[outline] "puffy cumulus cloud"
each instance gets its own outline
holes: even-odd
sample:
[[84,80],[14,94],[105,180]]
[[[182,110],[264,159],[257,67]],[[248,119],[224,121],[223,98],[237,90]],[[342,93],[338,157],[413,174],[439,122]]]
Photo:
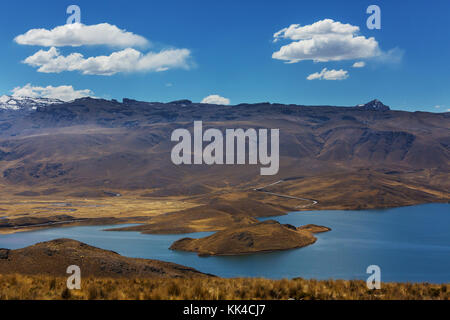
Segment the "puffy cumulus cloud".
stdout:
[[366,63],[365,65],[365,62],[361,61],[360,62],[356,62],[351,66],[354,68],[361,68],[365,67]]
[[117,26],[105,23],[94,25],[84,25],[79,23],[75,23],[56,27],[50,30],[44,29],[32,29],[23,34],[18,36],[14,39],[16,43],[23,45],[31,45],[47,47],[61,47],[66,46],[77,47],[87,45],[106,45],[120,47],[141,47],[149,45],[149,41],[143,37],[119,28]]
[[289,63],[294,63],[305,60],[311,60],[318,62],[349,60],[374,57],[380,55],[381,51],[377,42],[374,37],[368,38],[358,35],[359,27],[346,24],[329,19],[325,19],[317,22],[311,25],[301,26],[296,24],[289,27],[285,28],[274,34],[275,41],[282,39],[294,40],[292,42],[282,47],[271,56],[275,59],[286,61]]
[[120,51],[114,52],[108,56],[99,56],[86,58],[80,53],[73,53],[67,56],[63,56],[58,49],[52,47],[48,50],[41,50],[25,59],[24,63],[37,68],[39,72],[46,73],[59,73],[65,71],[78,71],[86,75],[103,75],[108,76],[120,73],[145,72],[160,72],[175,68],[179,68],[190,69],[189,61],[191,54],[188,49],[168,49],[157,53],[151,52],[144,54],[132,48],[127,48]]
[[342,24],[341,22],[335,21],[331,19],[326,19],[316,22],[311,25],[301,26],[298,24],[293,24],[287,28],[285,28],[274,34],[275,42],[282,38],[294,40],[301,40],[310,39],[314,36],[332,34],[351,35],[359,32],[359,27],[348,24]]
[[32,86],[31,84],[27,84],[22,87],[17,87],[12,90],[12,96],[15,97],[45,98],[58,99],[64,101],[70,101],[81,98],[89,96],[93,97],[94,93],[88,89],[80,90],[76,90],[71,86],[67,86],[69,85],[55,87],[51,86],[44,87],[36,86]]
[[224,105],[228,105],[230,104],[230,100],[226,98],[222,97],[218,95],[209,95],[202,100],[201,103],[209,104]]
[[339,70],[327,70],[327,68],[324,68],[320,73],[318,72],[311,74],[307,77],[307,80],[343,80],[348,78],[349,76],[347,71],[341,69]]

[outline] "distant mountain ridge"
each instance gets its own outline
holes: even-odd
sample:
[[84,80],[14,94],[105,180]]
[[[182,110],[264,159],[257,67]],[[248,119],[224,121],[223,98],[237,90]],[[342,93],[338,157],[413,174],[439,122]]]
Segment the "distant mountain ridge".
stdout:
[[[319,200],[318,208],[363,208],[431,202],[448,198],[450,163],[450,113],[440,113],[395,111],[376,100],[357,107],[285,105],[265,102],[230,106],[205,104],[181,100],[170,103],[136,101],[131,99],[120,101],[89,98],[82,98],[70,102],[37,106],[29,112],[0,112],[0,185],[13,189],[9,194],[45,194],[49,192],[77,197],[104,197],[104,189],[126,197],[128,191],[147,197],[206,195],[214,190],[228,187],[249,189],[282,179],[303,177],[283,184],[286,194]],[[193,122],[202,120],[205,128],[216,128],[222,131],[234,128],[280,128],[280,174],[276,177],[262,179],[256,166],[175,166],[170,159],[172,147],[171,134],[175,129],[184,128],[192,130]]]
[[[37,110],[38,108],[50,105],[55,105],[67,103],[82,103],[86,101],[95,100],[115,103],[119,104],[121,103],[114,99],[110,100],[107,100],[89,97],[85,97],[73,100],[74,101],[66,102],[58,99],[39,97],[28,97],[22,96],[20,97],[5,95],[0,96],[0,110]],[[123,98],[122,105],[150,104],[153,105],[155,104],[180,106],[201,105],[210,105],[212,104],[196,103],[186,99],[173,101],[168,103],[156,102],[145,102],[127,98]],[[390,108],[377,99],[376,99],[364,104],[357,105],[356,108],[368,111],[389,111]],[[261,105],[288,106],[295,106],[292,104],[286,105],[277,103],[264,102],[260,103],[242,103],[235,106],[239,107]]]

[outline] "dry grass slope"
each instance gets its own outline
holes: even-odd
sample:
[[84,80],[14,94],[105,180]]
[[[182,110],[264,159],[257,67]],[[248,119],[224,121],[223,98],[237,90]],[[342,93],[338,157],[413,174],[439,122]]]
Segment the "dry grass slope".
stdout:
[[80,300],[193,300],[201,299],[212,300],[251,300],[255,299],[272,300],[284,300],[288,299],[309,300],[419,300],[427,299],[442,300],[450,300],[450,284],[434,285],[436,284],[383,283],[381,290],[368,290],[364,281],[355,281],[333,280],[321,281],[300,279],[288,280],[244,279],[199,278],[183,279],[126,279],[84,278],[81,290],[69,291],[66,287],[66,278],[58,278],[46,276],[0,275],[0,300],[61,300],[65,299]]

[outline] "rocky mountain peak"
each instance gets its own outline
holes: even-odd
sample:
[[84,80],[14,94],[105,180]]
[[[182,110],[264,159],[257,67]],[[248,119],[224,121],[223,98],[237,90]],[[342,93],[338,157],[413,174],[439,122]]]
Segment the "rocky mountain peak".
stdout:
[[390,109],[389,107],[383,104],[380,100],[376,99],[365,104],[359,105],[356,107],[363,110],[372,111],[389,111]]

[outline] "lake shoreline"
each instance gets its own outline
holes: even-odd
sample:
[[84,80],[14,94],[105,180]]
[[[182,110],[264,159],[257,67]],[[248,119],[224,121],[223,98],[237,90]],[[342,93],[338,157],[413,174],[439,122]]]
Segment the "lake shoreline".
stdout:
[[171,244],[183,237],[200,238],[214,234],[210,232],[195,233],[184,235],[154,235],[135,232],[103,232],[108,228],[115,228],[119,225],[105,226],[75,226],[35,230],[34,231],[0,236],[0,247],[14,249],[57,238],[68,238],[87,243],[96,247],[115,251],[126,257],[155,259],[185,265],[210,274],[225,278],[243,277],[276,279],[301,277],[307,279],[367,279],[366,267],[375,264],[382,268],[382,281],[391,282],[419,282],[442,283],[450,282],[448,271],[450,264],[450,237],[447,230],[449,225],[448,204],[428,204],[424,205],[384,210],[348,211],[326,211],[294,212],[276,218],[282,224],[303,225],[312,224],[329,226],[333,231],[325,233],[317,234],[317,240],[313,245],[297,249],[235,256],[213,256],[201,258],[195,253],[168,250]]
[[[22,226],[13,226],[5,227],[5,221],[9,221],[13,223],[17,218],[5,216],[0,218],[0,235],[13,234],[23,232],[31,232],[36,230],[45,229],[70,227],[74,226],[91,225],[95,226],[116,225],[135,223],[137,219],[141,220],[148,220],[154,217],[137,217],[133,216],[129,217],[118,217],[114,216],[101,218],[94,218],[96,217],[77,219],[73,218],[74,220],[63,223],[49,223],[45,226],[39,225],[35,225],[28,223]],[[318,214],[325,211],[372,211],[411,207],[430,204],[449,204],[449,201],[438,201],[429,203],[431,202],[394,206],[383,206],[366,209],[350,209],[346,208],[344,209],[339,206],[332,208],[320,208],[314,209],[313,207],[299,208],[295,211],[290,211],[282,209],[282,213],[257,217],[258,220],[270,218],[275,219],[289,214],[293,212],[313,213]],[[183,235],[191,232],[181,232],[167,233],[163,232],[153,233],[149,234],[174,234]],[[52,218],[50,217],[41,217],[39,218],[49,220]],[[112,230],[115,231],[136,231],[134,230]],[[213,232],[218,230],[207,230],[203,232]],[[105,220],[101,222],[97,222],[100,220]],[[145,225],[142,221],[140,224]]]

